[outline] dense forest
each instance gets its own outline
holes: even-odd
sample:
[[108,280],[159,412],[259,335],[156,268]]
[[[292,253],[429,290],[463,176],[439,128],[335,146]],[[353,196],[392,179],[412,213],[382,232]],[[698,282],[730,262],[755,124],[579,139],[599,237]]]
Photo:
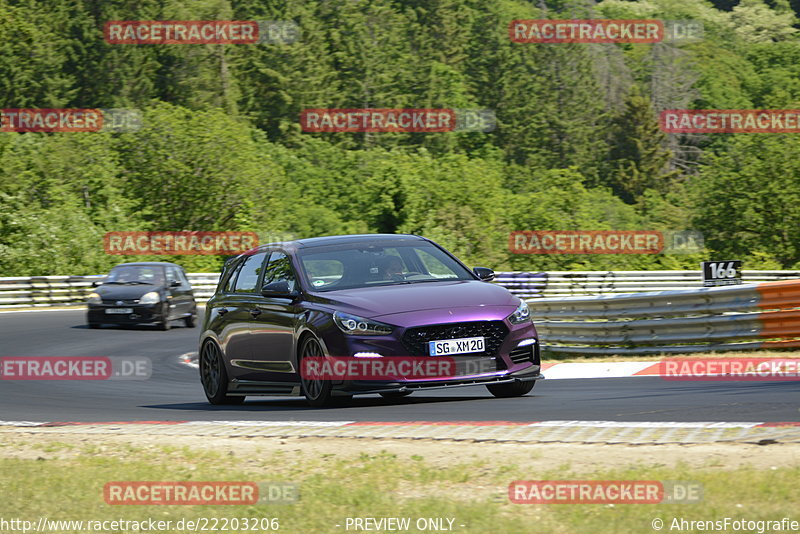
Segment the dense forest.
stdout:
[[[674,134],[659,130],[661,109],[800,109],[800,40],[794,6],[786,0],[723,2],[697,0],[591,1],[545,0],[197,0],[0,0],[0,103],[2,108],[123,108],[141,111],[142,125],[137,131],[80,133],[0,133],[0,276],[97,273],[131,257],[106,256],[101,245],[105,232],[137,230],[247,230],[261,234],[302,237],[359,232],[417,233],[434,239],[471,264],[503,270],[634,269],[696,269],[704,259],[743,259],[745,268],[800,268],[800,138],[795,134]],[[527,255],[508,252],[508,233],[518,230],[696,230],[704,233],[706,250],[693,255]],[[468,108],[494,110],[498,125],[492,132],[394,133],[306,133],[300,128],[299,113],[308,108]],[[103,25],[110,20],[229,20],[294,21],[301,30],[296,42],[265,44],[108,44],[103,37]],[[689,20],[701,23],[704,38],[648,44],[512,43],[508,31],[510,20],[596,18]],[[169,256],[192,271],[218,271],[222,257]]]

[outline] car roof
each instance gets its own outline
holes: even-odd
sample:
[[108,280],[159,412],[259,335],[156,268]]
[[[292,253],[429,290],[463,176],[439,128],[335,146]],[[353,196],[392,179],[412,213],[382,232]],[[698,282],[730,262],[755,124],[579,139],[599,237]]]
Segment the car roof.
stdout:
[[257,249],[269,248],[277,246],[289,249],[301,249],[332,245],[336,244],[378,241],[384,242],[389,241],[427,241],[424,237],[410,234],[353,234],[349,235],[340,235],[308,238],[296,240],[262,244]]

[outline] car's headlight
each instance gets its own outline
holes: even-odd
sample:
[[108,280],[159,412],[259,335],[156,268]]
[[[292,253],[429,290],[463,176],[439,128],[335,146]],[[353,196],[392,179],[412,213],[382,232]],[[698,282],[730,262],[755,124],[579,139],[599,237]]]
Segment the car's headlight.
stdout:
[[145,294],[139,299],[139,304],[155,304],[160,302],[161,298],[158,292],[153,291]]
[[95,292],[93,292],[88,296],[87,303],[90,304],[102,304],[102,300],[99,294]]
[[333,315],[334,322],[344,333],[356,335],[385,335],[392,332],[392,327],[383,323],[361,317],[354,315],[336,311]]
[[508,317],[509,321],[513,324],[520,324],[525,322],[529,322],[532,320],[529,307],[523,299],[520,303],[516,310]]

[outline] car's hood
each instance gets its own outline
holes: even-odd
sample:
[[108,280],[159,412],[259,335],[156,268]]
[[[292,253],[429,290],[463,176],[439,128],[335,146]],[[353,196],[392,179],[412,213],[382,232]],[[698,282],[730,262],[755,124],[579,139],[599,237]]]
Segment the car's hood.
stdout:
[[104,300],[113,299],[125,300],[138,299],[146,293],[162,289],[163,286],[151,284],[102,284],[93,290]]
[[444,281],[403,284],[316,293],[320,303],[329,305],[341,310],[371,318],[377,318],[382,316],[427,310],[477,307],[509,307],[512,313],[519,300],[503,287],[485,282],[476,281]]

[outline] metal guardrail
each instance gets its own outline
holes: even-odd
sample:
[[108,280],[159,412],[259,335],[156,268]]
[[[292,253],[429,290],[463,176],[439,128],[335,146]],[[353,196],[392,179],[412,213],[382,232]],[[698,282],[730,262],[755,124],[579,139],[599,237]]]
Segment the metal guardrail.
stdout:
[[[498,272],[495,281],[523,298],[644,292],[651,291],[663,291],[702,287],[702,271],[560,271],[538,272]],[[777,280],[800,279],[800,270],[743,270],[742,274],[744,283],[752,283]]]
[[550,352],[592,354],[623,354],[678,353],[717,350],[800,347],[800,280],[788,280],[735,286],[585,297],[567,297],[531,299],[529,303],[542,343]]
[[[44,307],[82,305],[94,288],[91,283],[104,280],[105,275],[91,275],[87,276],[46,276],[24,277],[6,277],[0,278],[0,308]],[[219,273],[188,273],[187,277],[192,285],[197,300],[208,299],[213,293],[219,278]]]
[[[794,347],[800,347],[800,271],[743,271],[744,285],[703,289],[699,271],[657,271],[565,272],[542,273],[498,272],[495,281],[529,302],[544,348],[552,352],[591,354],[617,354],[680,353],[700,351]],[[82,305],[93,288],[92,283],[104,279],[101,275],[88,276],[48,276],[0,279],[0,308],[39,307]],[[219,273],[188,273],[197,301],[203,301],[212,295],[219,278]]]
[[[701,271],[552,271],[548,272],[497,272],[495,282],[502,285],[521,298],[536,298],[562,296],[611,294],[682,289],[702,286]],[[82,304],[92,290],[92,282],[104,279],[102,275],[86,276],[45,276],[0,278],[0,308],[61,306]],[[198,300],[210,298],[218,281],[219,273],[189,273],[188,277]],[[800,279],[800,271],[762,270],[744,270],[743,279],[746,283],[788,279]]]

